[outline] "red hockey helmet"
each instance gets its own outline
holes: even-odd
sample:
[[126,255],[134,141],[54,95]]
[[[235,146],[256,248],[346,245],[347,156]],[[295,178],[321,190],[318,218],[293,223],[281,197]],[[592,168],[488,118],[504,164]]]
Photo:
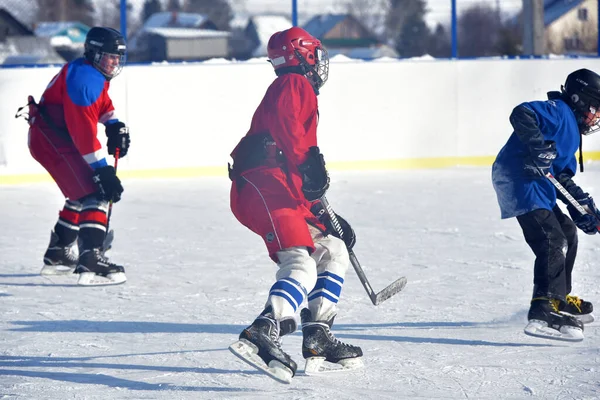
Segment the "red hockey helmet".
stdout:
[[319,40],[311,35],[303,29],[298,27],[293,27],[286,30],[278,32],[272,35],[268,43],[267,52],[269,60],[276,71],[286,68],[293,67],[299,67],[304,75],[309,79],[316,91],[327,81],[329,70],[329,60],[327,52],[324,48]]

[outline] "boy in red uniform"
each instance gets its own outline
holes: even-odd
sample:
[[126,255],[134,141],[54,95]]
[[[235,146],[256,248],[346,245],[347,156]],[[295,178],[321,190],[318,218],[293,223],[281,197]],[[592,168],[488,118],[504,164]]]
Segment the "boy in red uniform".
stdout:
[[324,361],[341,364],[346,368],[356,368],[362,365],[360,348],[340,342],[333,335],[331,329],[349,260],[348,249],[354,245],[355,235],[346,221],[338,217],[343,226],[345,242],[336,237],[328,219],[316,217],[326,214],[319,200],[329,187],[329,178],[317,144],[318,92],[327,79],[329,66],[327,54],[319,41],[301,28],[294,27],[271,36],[268,45],[268,56],[277,76],[268,89],[253,117],[249,131],[232,152],[233,166],[230,170],[232,184],[230,201],[233,214],[242,224],[264,239],[270,258],[277,263],[279,268],[264,309],[254,322],[240,334],[239,341],[230,346],[231,351],[250,364],[283,382],[288,382],[295,373],[297,365],[281,347],[280,336],[293,332],[297,326],[297,313],[301,311],[303,338],[302,352],[307,361],[307,370],[319,371]]
[[[119,74],[123,66],[126,49],[125,40],[119,32],[111,28],[93,27],[86,36],[84,56],[66,64],[51,81],[44,92],[38,105],[29,96],[29,146],[31,154],[48,172],[58,185],[66,199],[64,207],[52,232],[49,246],[44,256],[43,275],[61,274],[75,272],[79,274],[78,285],[101,285],[122,283],[126,280],[123,267],[109,262],[104,255],[103,242],[106,234],[108,203],[120,201],[123,188],[114,168],[107,163],[105,153],[97,135],[97,125],[102,122],[105,126],[108,153],[114,155],[118,149],[120,157],[126,156],[130,141],[128,130],[124,123],[118,120],[108,93],[110,80]],[[73,252],[79,238],[79,257]]]

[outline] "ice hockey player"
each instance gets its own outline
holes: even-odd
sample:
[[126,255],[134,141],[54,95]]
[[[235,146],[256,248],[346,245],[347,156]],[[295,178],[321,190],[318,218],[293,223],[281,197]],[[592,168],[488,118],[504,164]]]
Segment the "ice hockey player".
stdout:
[[277,76],[267,90],[253,117],[249,131],[241,140],[231,154],[234,161],[229,173],[232,183],[230,203],[233,213],[240,223],[262,237],[272,260],[277,263],[276,282],[272,285],[263,311],[239,336],[239,340],[230,346],[231,351],[246,362],[281,382],[289,383],[298,366],[282,348],[281,337],[294,331],[301,313],[303,339],[301,352],[306,360],[305,373],[318,373],[335,368],[353,369],[362,366],[362,350],[358,347],[343,343],[336,339],[331,330],[349,261],[348,249],[354,245],[355,235],[349,224],[341,218],[345,241],[331,234],[333,230],[319,200],[329,187],[329,178],[323,157],[318,147],[316,134],[318,115],[317,94],[328,78],[329,58],[320,41],[301,28],[294,27],[272,35],[268,43],[268,56]]
[[[123,283],[126,279],[123,267],[108,261],[102,248],[107,228],[107,213],[109,202],[116,202],[120,200],[123,188],[113,166],[109,165],[97,134],[97,123],[105,124],[108,154],[114,155],[118,149],[121,157],[126,156],[130,142],[128,128],[117,117],[108,92],[110,82],[123,68],[126,51],[125,40],[119,32],[111,28],[93,27],[87,34],[84,46],[84,56],[66,64],[47,86],[38,105],[29,95],[29,146],[31,154],[50,174],[67,199],[51,234],[50,243],[44,257],[43,275],[79,273],[78,285],[102,285]],[[76,250],[78,239],[81,246]]]
[[[492,178],[503,218],[516,217],[524,235],[525,240],[535,254],[534,275],[534,286],[525,333],[533,336],[568,341],[583,341],[583,324],[593,321],[593,307],[591,303],[571,294],[572,286],[572,274],[578,247],[577,228],[590,235],[596,234],[600,225],[600,213],[591,196],[579,187],[573,180],[578,164],[575,154],[580,149],[579,164],[583,172],[581,153],[582,136],[600,129],[600,75],[586,69],[580,69],[569,74],[560,92],[549,92],[547,101],[533,101],[520,104],[513,110],[510,119],[514,132],[500,151],[493,165]],[[547,177],[548,172],[554,176],[572,197],[588,211],[584,214],[580,213],[554,185]],[[565,203],[572,220],[562,212],[557,203],[557,198]]]

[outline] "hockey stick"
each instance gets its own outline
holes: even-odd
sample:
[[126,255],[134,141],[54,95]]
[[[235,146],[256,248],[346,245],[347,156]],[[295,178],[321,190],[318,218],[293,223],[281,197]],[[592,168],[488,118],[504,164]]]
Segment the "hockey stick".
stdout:
[[[558,181],[549,171],[545,175],[555,187],[567,200],[567,201],[581,213],[581,215],[585,215],[589,213],[585,209]],[[542,172],[540,168],[539,172],[543,174],[543,170]]]
[[[545,174],[545,175],[555,187],[567,200],[581,215],[589,214],[587,210],[571,195],[553,175],[549,172]],[[597,228],[600,232],[600,225],[597,225]],[[540,174],[544,172],[540,170]],[[600,221],[597,222],[600,224]]]
[[[107,216],[107,224],[106,228],[107,232],[101,249],[102,253],[104,253],[109,250],[112,246],[112,242],[114,238],[114,231],[109,229],[111,216],[112,214],[113,201],[111,200],[109,204]],[[114,163],[115,175],[118,167],[118,162],[120,154],[120,148],[116,148],[114,157],[115,159]]]
[[[369,297],[374,305],[377,305],[393,296],[402,290],[405,286],[407,282],[406,277],[401,277],[385,288],[378,293],[375,293],[370,284],[357,258],[352,249],[348,249],[351,263]],[[343,240],[344,232],[334,212],[324,195],[320,200],[327,211],[329,218],[334,228]]]

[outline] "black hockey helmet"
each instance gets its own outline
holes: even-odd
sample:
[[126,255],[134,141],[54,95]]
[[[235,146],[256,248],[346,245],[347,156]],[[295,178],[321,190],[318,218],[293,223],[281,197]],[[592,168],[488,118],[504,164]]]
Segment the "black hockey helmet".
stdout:
[[566,80],[565,85],[561,87],[562,93],[566,100],[573,110],[582,133],[587,135],[600,129],[600,75],[588,69],[580,69],[569,74]]
[[93,27],[87,32],[84,48],[84,57],[109,80],[118,75],[121,71],[125,63],[126,47],[125,39],[117,30],[107,27]]

